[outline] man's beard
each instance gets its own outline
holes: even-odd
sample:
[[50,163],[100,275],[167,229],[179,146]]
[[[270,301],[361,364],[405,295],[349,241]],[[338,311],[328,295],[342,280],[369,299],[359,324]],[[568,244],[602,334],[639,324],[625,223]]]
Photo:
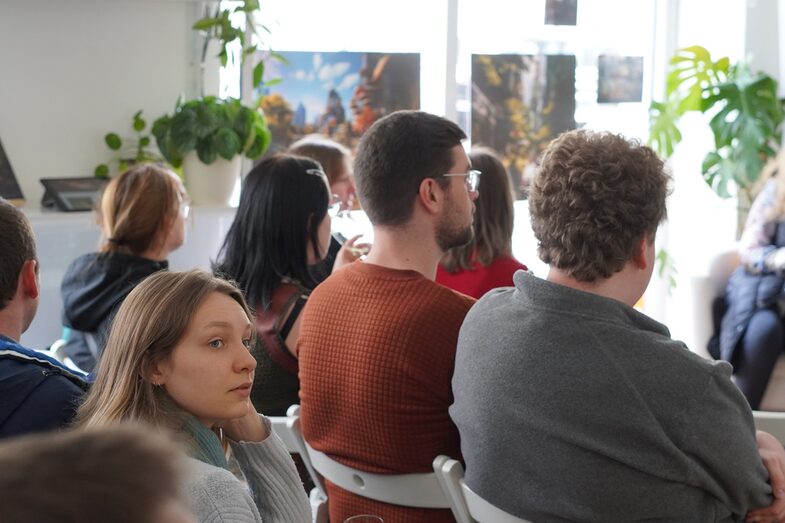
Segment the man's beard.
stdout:
[[468,243],[474,238],[474,232],[473,223],[466,225],[456,225],[454,215],[444,219],[438,226],[436,232],[436,242],[440,249],[444,252],[454,247],[458,247]]

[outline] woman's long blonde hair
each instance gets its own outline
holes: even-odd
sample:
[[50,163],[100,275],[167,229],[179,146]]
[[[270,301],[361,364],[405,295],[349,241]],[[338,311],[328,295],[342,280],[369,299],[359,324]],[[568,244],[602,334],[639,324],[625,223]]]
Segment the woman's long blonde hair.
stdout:
[[178,431],[182,428],[183,412],[171,399],[164,388],[154,386],[150,381],[150,375],[156,364],[168,358],[188,328],[191,319],[204,299],[213,292],[225,294],[239,303],[251,321],[251,315],[240,290],[231,283],[200,270],[184,272],[159,272],[147,278],[134,289],[123,302],[113,322],[104,352],[98,365],[96,380],[77,414],[76,424],[88,427],[110,425],[120,421],[141,421],[157,427]]
[[762,170],[759,179],[753,188],[750,202],[758,195],[769,180],[773,179],[776,186],[776,194],[773,207],[771,209],[768,218],[779,221],[785,217],[785,147],[776,156],[768,161]]
[[102,197],[99,216],[106,238],[100,249],[101,252],[140,255],[152,246],[163,226],[176,218],[181,202],[180,187],[176,175],[162,165],[156,164],[142,164],[133,167],[113,179],[107,186]]

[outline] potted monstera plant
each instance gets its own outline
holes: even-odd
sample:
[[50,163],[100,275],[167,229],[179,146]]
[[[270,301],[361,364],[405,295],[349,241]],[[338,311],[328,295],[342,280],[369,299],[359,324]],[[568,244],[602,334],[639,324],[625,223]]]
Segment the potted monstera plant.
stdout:
[[714,138],[714,149],[705,156],[702,166],[702,175],[707,184],[722,198],[738,196],[741,209],[755,196],[751,193],[767,160],[776,155],[781,143],[783,121],[785,117],[782,100],[777,97],[777,81],[762,71],[751,71],[744,61],[732,65],[727,56],[714,61],[706,49],[698,45],[678,50],[671,60],[667,78],[665,99],[659,102],[653,101],[650,107],[650,143],[661,156],[669,158],[682,137],[678,124],[681,116],[692,110],[711,116],[708,123]]
[[255,160],[268,148],[271,137],[264,114],[257,110],[246,106],[234,98],[221,99],[212,95],[201,98],[184,102],[178,101],[173,112],[157,119],[153,124],[152,133],[164,158],[175,167],[183,166],[185,181],[192,199],[198,204],[224,205],[228,202],[240,173],[242,155]]

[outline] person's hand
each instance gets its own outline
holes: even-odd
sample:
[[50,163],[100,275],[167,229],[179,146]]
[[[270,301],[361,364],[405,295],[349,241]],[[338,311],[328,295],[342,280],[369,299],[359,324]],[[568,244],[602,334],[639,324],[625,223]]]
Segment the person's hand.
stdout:
[[248,412],[244,417],[228,420],[219,424],[223,431],[225,436],[236,442],[259,442],[263,441],[269,436],[269,432],[253,405],[249,402],[249,407]]
[[766,255],[764,259],[764,265],[769,271],[776,272],[785,270],[785,247],[780,247]]
[[344,243],[336,256],[335,262],[333,266],[333,272],[359,259],[363,256],[367,255],[372,245],[368,243],[355,243],[363,235],[359,234],[351,238]]
[[750,511],[744,521],[750,522],[785,522],[785,450],[780,442],[773,436],[765,432],[757,431],[756,440],[762,462],[768,472],[774,500],[770,506]]

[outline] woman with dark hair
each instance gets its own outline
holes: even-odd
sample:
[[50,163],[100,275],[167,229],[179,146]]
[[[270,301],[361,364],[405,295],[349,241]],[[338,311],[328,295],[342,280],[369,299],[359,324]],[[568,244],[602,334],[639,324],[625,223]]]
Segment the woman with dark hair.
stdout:
[[526,266],[517,261],[511,254],[511,242],[514,219],[511,188],[506,169],[494,151],[488,148],[479,147],[472,149],[469,156],[473,168],[482,172],[482,180],[478,198],[475,202],[474,235],[473,240],[462,246],[453,248],[445,253],[438,268],[436,282],[478,299],[490,290],[499,287],[512,285],[512,275],[518,270],[528,270]]
[[[300,328],[300,314],[311,291],[318,282],[313,268],[326,254],[330,240],[331,214],[337,213],[341,202],[331,200],[327,178],[320,165],[311,159],[288,155],[277,155],[261,161],[245,178],[235,219],[228,232],[214,268],[215,275],[237,282],[253,309],[257,336],[253,352],[258,362],[251,399],[258,410],[267,415],[285,415],[288,406],[299,402],[298,364],[295,350]],[[356,259],[353,237],[338,253],[334,270]]]

